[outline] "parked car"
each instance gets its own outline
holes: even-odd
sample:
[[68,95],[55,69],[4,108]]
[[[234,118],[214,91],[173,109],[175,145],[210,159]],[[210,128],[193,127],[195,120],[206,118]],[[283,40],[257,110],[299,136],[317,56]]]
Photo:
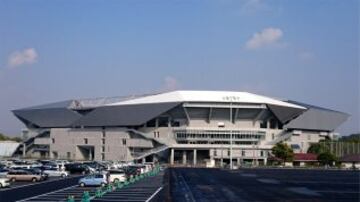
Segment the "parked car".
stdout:
[[95,175],[90,175],[80,179],[79,181],[79,185],[82,187],[87,186],[105,186],[107,183],[106,175],[102,174],[93,174]]
[[71,174],[84,174],[82,175],[90,173],[90,170],[88,166],[82,164],[76,163],[72,164],[66,164],[65,166],[65,170],[69,172]]
[[0,188],[7,187],[11,186],[10,185],[9,179],[8,178],[0,177]]
[[3,176],[5,176],[6,178],[6,176],[9,171],[9,169],[3,168],[1,168],[0,171],[0,177]]
[[32,172],[25,170],[13,170],[8,172],[7,177],[9,180],[14,182],[17,181],[29,181],[36,182],[41,180],[42,179],[41,175],[37,175],[32,173]]
[[41,180],[45,180],[48,179],[49,175],[43,172],[41,169],[37,168],[33,168],[29,169],[23,169],[26,170],[36,175],[40,175],[41,176]]
[[48,174],[48,176],[53,177],[61,177],[63,178],[68,176],[69,175],[67,171],[62,171],[55,168],[46,168],[42,171],[46,174]]
[[127,177],[125,171],[123,170],[117,169],[119,170],[109,170],[107,174],[108,180],[107,178],[108,182],[112,182],[114,183],[118,182],[122,182],[126,181]]

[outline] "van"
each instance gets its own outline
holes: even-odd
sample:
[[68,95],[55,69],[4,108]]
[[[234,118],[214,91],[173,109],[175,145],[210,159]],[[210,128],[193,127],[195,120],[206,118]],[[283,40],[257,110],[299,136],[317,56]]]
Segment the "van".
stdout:
[[109,170],[107,174],[108,180],[107,178],[108,182],[112,182],[114,183],[118,182],[122,182],[126,181],[126,175],[124,170]]
[[42,178],[41,175],[37,175],[32,173],[32,172],[24,170],[13,170],[8,172],[7,177],[9,180],[13,182],[18,181],[30,181],[34,182],[41,181]]

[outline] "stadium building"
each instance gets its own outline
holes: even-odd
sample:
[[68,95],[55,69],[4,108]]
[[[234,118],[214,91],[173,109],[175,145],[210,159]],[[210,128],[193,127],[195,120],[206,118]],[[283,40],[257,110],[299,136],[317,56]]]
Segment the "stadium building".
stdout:
[[288,143],[297,153],[306,152],[310,145],[326,138],[331,138],[335,135],[334,130],[348,118],[348,114],[289,100],[281,100],[244,92],[212,91],[173,91],[164,93],[148,95],[111,98],[70,100],[21,109],[13,111],[14,115],[25,124],[27,128],[24,132],[28,139],[18,148],[18,153],[28,156],[61,159],[88,160],[146,161],[159,160],[168,162],[172,164],[205,165],[211,166],[225,164],[229,164],[231,158],[233,164],[244,164],[248,163],[265,164],[274,144],[281,141]]

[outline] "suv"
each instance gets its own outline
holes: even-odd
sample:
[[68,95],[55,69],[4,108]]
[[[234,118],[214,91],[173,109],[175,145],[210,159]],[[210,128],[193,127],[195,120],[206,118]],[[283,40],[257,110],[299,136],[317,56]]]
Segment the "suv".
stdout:
[[79,164],[77,163],[75,164],[66,164],[65,166],[65,170],[69,172],[71,174],[79,173],[80,174],[84,174],[82,175],[90,173],[90,171],[89,167],[83,164]]
[[41,180],[42,179],[41,175],[37,175],[32,173],[32,172],[24,170],[12,170],[14,171],[9,171],[7,175],[7,178],[14,182],[17,181],[29,181],[36,182]]

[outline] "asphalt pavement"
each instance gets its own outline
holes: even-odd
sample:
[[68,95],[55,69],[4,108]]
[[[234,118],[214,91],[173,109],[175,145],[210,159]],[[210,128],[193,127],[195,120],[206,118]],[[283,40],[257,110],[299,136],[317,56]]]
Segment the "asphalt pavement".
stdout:
[[308,170],[296,169],[249,169],[231,170],[192,168],[173,168],[170,170],[171,200],[175,202],[188,202],[197,201],[201,202],[214,201],[308,201],[335,201],[343,202],[348,201],[360,202],[359,171]]

